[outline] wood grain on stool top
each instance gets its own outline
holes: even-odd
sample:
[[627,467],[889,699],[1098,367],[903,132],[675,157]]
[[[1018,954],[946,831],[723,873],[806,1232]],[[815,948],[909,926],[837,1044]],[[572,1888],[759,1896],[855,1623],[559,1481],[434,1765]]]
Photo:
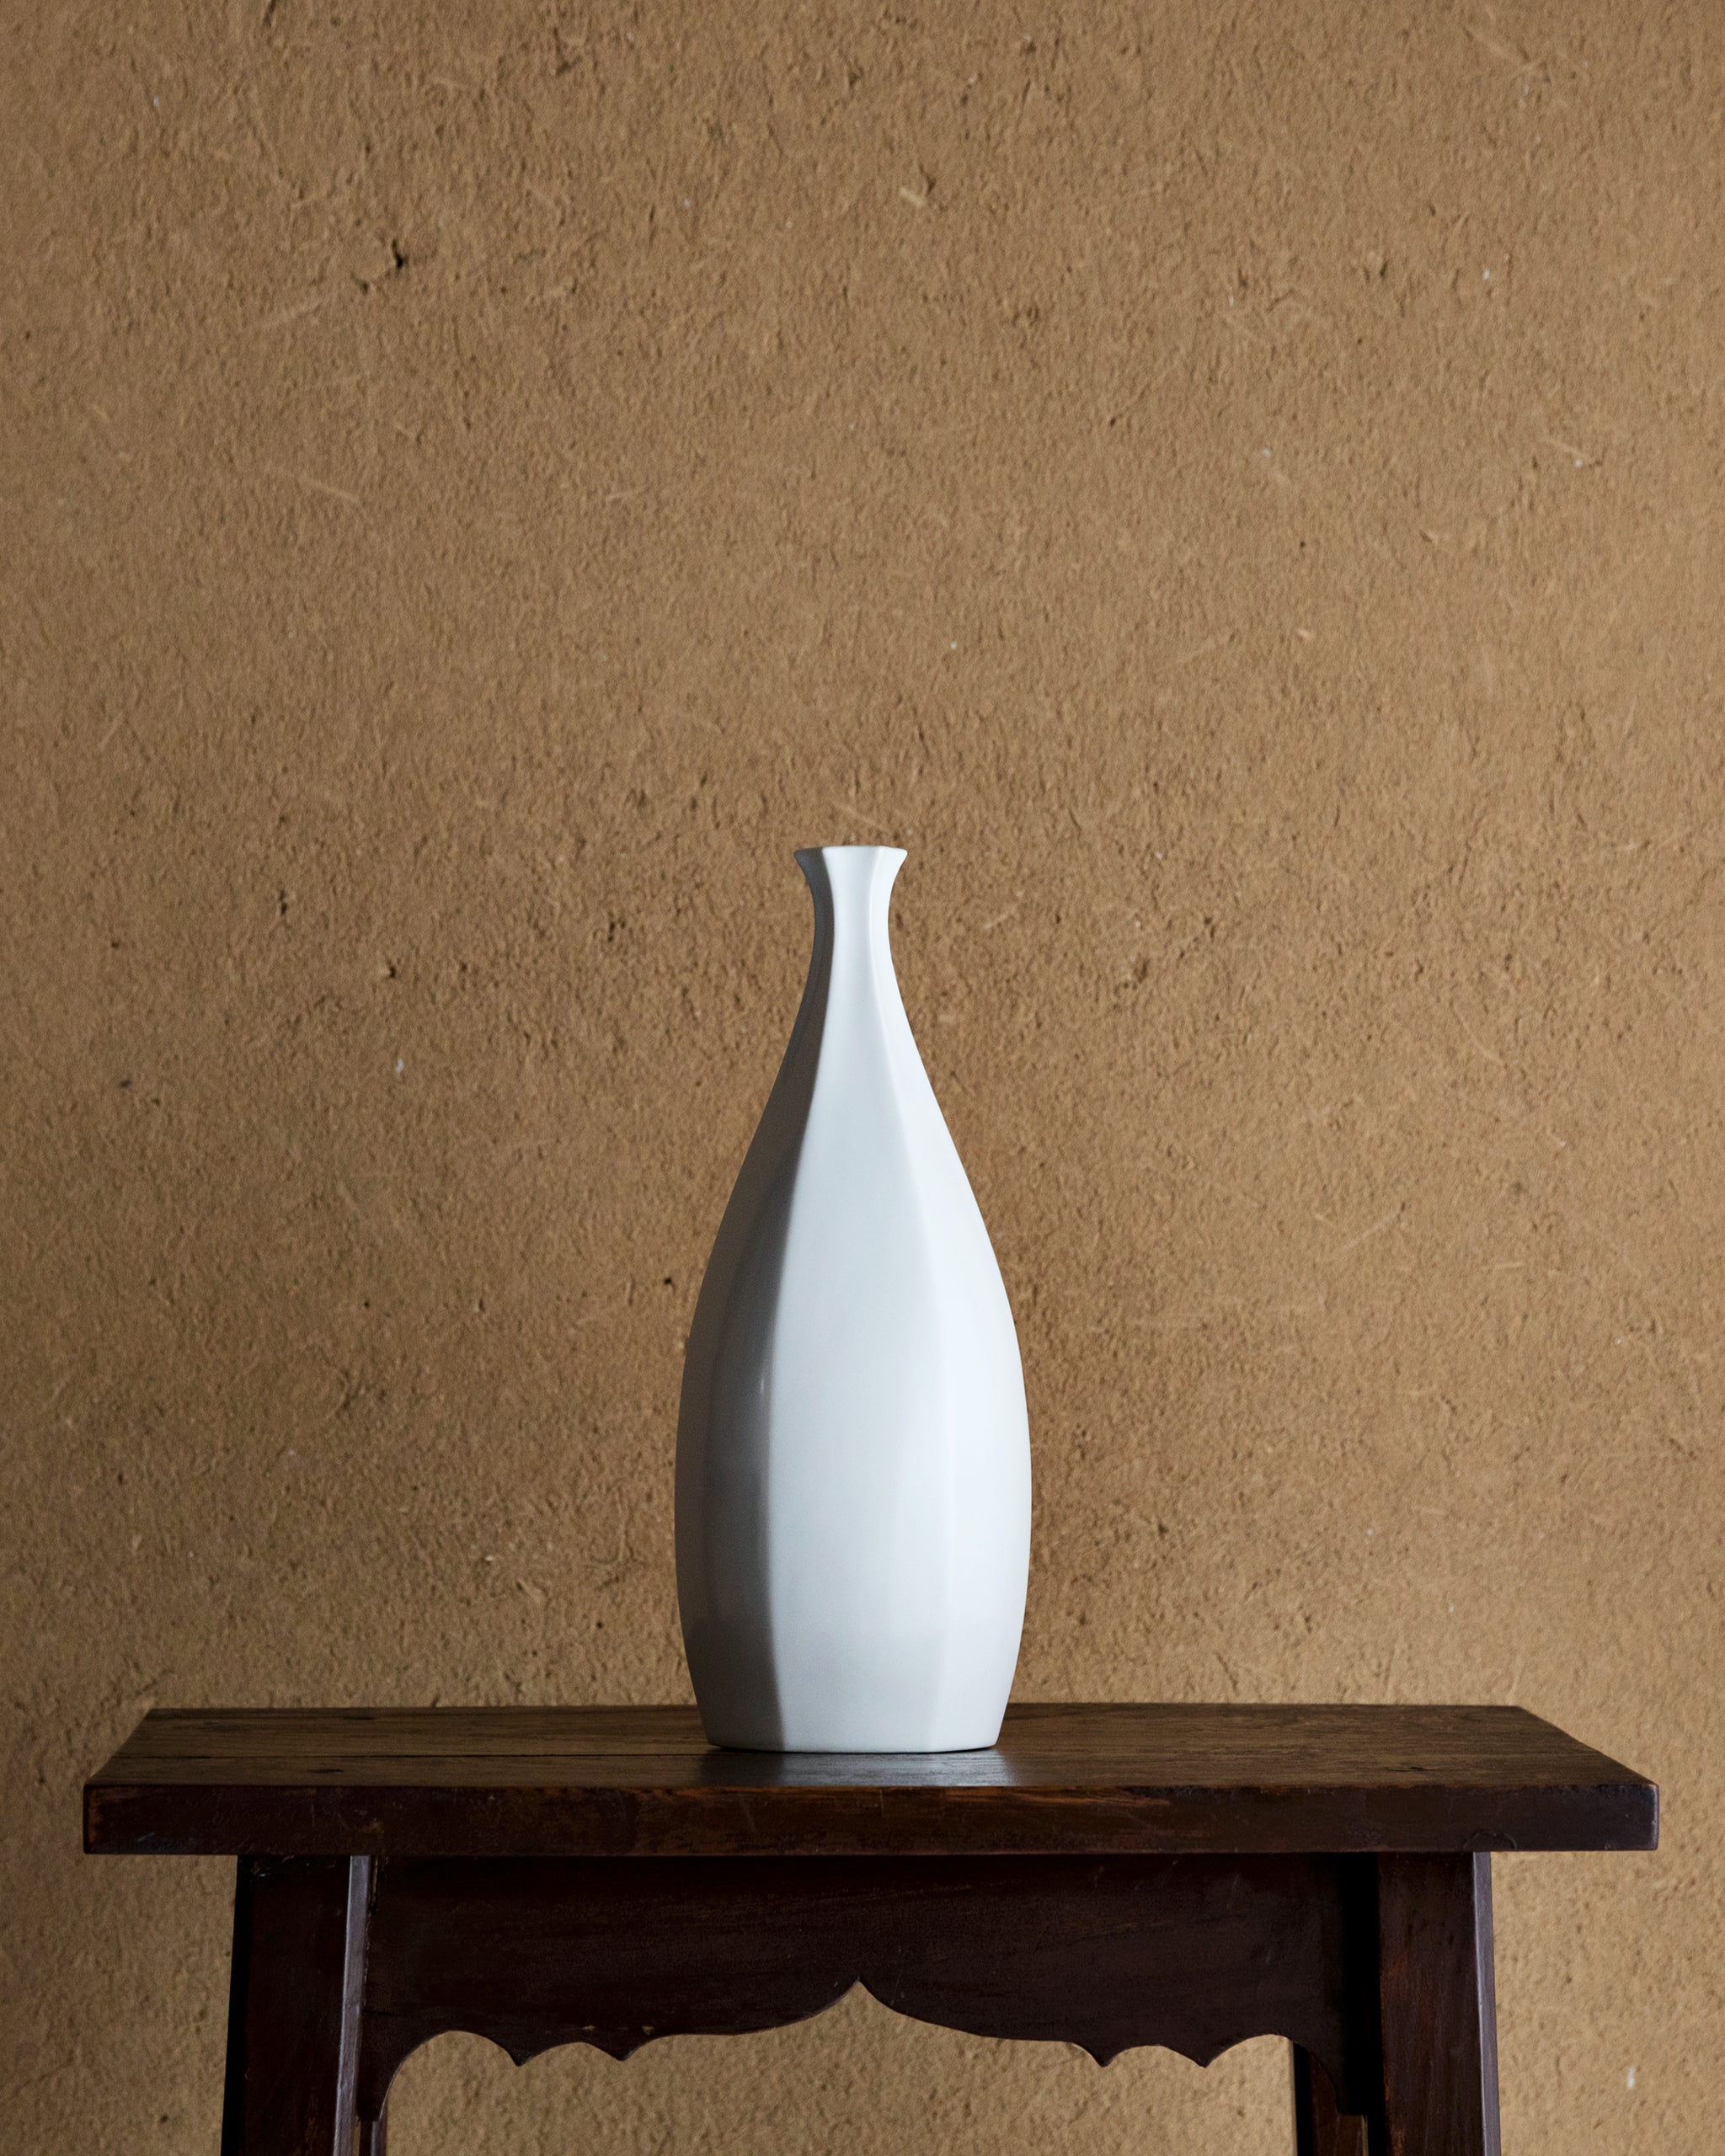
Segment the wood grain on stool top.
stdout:
[[711,1748],[692,1707],[154,1710],[85,1788],[85,1848],[97,1853],[434,1855],[1040,1854],[1648,1849],[1657,1844],[1658,1790],[1648,1780],[1519,1708],[1502,1706],[1024,1705],[1010,1710],[999,1746],[980,1752],[915,1756],[772,1754]]

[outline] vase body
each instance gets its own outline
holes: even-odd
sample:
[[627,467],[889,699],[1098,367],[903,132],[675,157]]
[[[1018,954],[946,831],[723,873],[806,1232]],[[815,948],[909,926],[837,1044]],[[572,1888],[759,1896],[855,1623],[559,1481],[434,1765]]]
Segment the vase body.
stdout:
[[815,901],[811,969],[785,1057],[720,1226],[690,1331],[679,1420],[676,1496],[678,1593],[690,1670],[708,1739],[718,1745],[795,1751],[920,1752],[981,1748],[995,1742],[1012,1680],[1023,1622],[1029,1545],[1030,1454],[1021,1365],[1011,1310],[985,1228],[916,1049],[895,981],[888,941],[889,894],[903,853],[889,848],[834,846],[797,855]]

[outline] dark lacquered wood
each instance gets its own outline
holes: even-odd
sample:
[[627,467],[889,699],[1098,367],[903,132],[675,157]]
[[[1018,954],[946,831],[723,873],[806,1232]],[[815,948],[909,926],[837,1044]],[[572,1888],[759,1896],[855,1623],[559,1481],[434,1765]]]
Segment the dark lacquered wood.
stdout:
[[1296,2043],[1291,2048],[1295,2156],[1368,2156],[1367,2121],[1365,2116],[1344,2113],[1339,2107],[1333,2083],[1322,2063],[1307,2050]]
[[1371,1858],[1305,1855],[1123,1858],[550,1860],[383,1863],[376,1894],[358,2097],[362,2116],[377,2115],[400,2062],[430,2038],[453,2028],[483,2034],[521,2062],[554,2046],[580,2041],[622,2057],[657,2036],[755,2031],[818,2015],[857,1983],[900,2014],[976,2035],[1069,2041],[1103,2062],[1131,2046],[1158,2043],[1204,2064],[1232,2044],[1266,2032],[1294,2038],[1363,2104],[1375,2081],[1375,2059],[1354,2036],[1354,1994],[1375,1983],[1376,1909]]
[[86,1847],[93,1851],[433,1856],[997,1854],[1648,1848],[1657,1840],[1657,1790],[1647,1780],[1515,1707],[1104,1705],[1014,1707],[996,1748],[969,1753],[885,1757],[742,1753],[707,1747],[692,1708],[154,1711],[86,1788]]
[[1294,2045],[1295,2143],[1305,2156],[1498,2156],[1489,1849],[1653,1847],[1658,1795],[1651,1783],[1518,1709],[1035,1706],[1013,1710],[996,1748],[932,1758],[830,1758],[714,1752],[686,1709],[153,1713],[85,1790],[88,1848],[239,1854],[223,2156],[383,2156],[387,2089],[403,2058],[445,2029],[476,2030],[521,2058],[574,2041],[622,2056],[659,2035],[761,2030],[820,2012],[857,1982],[898,2012],[976,2034],[1071,2041],[1103,2060],[1132,2044],[1162,2043],[1202,2062],[1246,2036],[1278,2033]]
[[1500,2156],[1490,1868],[1488,1857],[1395,1855],[1379,1862],[1379,1957],[1385,2156]]
[[360,2054],[360,2014],[365,1983],[370,1859],[243,1859],[237,1884],[222,2147],[222,2156],[351,2156],[355,2138],[355,2094]]

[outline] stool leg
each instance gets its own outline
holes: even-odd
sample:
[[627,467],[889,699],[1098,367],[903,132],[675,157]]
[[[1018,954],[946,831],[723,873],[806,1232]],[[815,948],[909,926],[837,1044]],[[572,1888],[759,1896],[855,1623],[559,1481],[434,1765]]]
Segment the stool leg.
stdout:
[[359,2121],[357,2129],[357,2156],[387,2156],[387,2111],[386,2108],[375,2121]]
[[359,1858],[303,1859],[245,1858],[240,1860],[237,1894],[221,2156],[352,2156],[355,2141],[355,2087],[365,1965],[371,1860]]
[[1291,2047],[1296,2156],[1367,2156],[1365,2120],[1339,2111],[1333,2086],[1323,2066],[1300,2046]]
[[1379,1999],[1381,2034],[1383,2156],[1500,2156],[1489,1860],[1488,1856],[1384,1855],[1378,1860]]

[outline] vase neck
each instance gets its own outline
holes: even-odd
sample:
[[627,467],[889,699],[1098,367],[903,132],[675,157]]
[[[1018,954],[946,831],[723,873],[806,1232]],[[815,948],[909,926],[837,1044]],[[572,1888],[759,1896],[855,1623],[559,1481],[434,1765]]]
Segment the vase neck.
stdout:
[[795,857],[809,886],[815,911],[815,963],[839,962],[868,957],[890,969],[889,933],[890,892],[895,876],[906,855],[900,848],[868,846],[830,846],[798,851]]

